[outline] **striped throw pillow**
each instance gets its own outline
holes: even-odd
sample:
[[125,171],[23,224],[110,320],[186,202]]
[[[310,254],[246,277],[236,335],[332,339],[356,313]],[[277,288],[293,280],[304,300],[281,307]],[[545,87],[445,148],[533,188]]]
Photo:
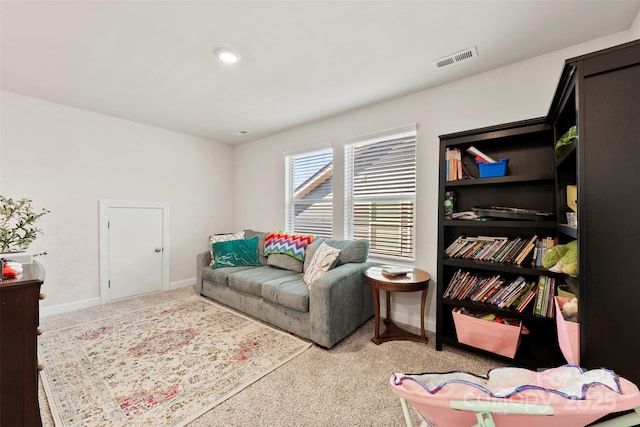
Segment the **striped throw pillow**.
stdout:
[[264,255],[267,256],[271,254],[286,254],[300,261],[304,261],[306,247],[314,240],[316,236],[310,235],[294,234],[279,232],[271,232],[265,237],[264,250]]

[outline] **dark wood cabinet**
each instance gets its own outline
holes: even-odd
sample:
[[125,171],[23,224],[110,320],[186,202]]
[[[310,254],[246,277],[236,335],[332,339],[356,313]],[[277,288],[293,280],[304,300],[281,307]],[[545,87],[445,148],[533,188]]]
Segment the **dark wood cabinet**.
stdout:
[[[567,60],[547,117],[539,119],[441,136],[440,173],[440,200],[444,199],[446,191],[455,191],[458,197],[458,212],[479,205],[509,206],[553,211],[556,218],[550,223],[533,224],[519,221],[477,224],[466,221],[444,220],[444,208],[439,209],[438,284],[436,348],[442,349],[443,344],[458,345],[450,311],[455,306],[478,308],[478,303],[444,299],[442,294],[455,269],[460,268],[499,272],[508,275],[542,275],[547,273],[536,269],[444,258],[444,249],[460,234],[503,235],[509,237],[520,234],[554,233],[560,244],[578,240],[579,256],[578,279],[573,279],[559,272],[556,276],[558,283],[566,282],[579,297],[580,341],[580,364],[587,368],[605,367],[640,385],[640,320],[638,313],[640,294],[636,264],[640,257],[640,40]],[[511,157],[507,177],[446,181],[443,171],[446,147],[465,147],[473,145],[493,157]],[[532,332],[522,340],[514,363],[542,367],[565,362],[558,352],[554,323],[523,314],[520,318]],[[577,227],[567,225],[567,186],[577,186]],[[554,151],[555,142],[573,126],[577,128],[577,142],[559,156]],[[513,313],[488,307],[489,311],[505,315]]]
[[3,279],[0,285],[0,306],[1,310],[0,339],[0,426],[42,426],[38,401],[38,377],[37,340],[39,320],[39,302],[44,296],[40,291],[44,278],[44,269],[38,262],[24,266],[23,274],[17,278]]
[[[636,264],[640,255],[640,40],[567,60],[549,117],[560,133],[570,122],[572,117],[577,127],[578,141],[573,158],[558,169],[558,182],[573,174],[578,188],[578,225],[575,236],[579,242],[579,293],[581,364],[587,368],[606,367],[640,385],[640,320],[637,315],[640,298]],[[561,102],[563,93],[573,94],[566,105]]]

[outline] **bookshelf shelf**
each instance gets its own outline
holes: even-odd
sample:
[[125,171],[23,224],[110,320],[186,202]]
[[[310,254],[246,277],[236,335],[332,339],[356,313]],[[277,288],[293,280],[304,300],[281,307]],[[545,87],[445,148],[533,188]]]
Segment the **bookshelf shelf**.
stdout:
[[[550,351],[548,347],[537,345],[536,342],[530,341],[526,335],[522,335],[521,342],[518,350],[517,359],[518,366],[533,368],[537,368],[541,357],[546,360],[555,361],[555,363],[551,362],[553,366],[559,366],[566,362],[557,354]],[[444,344],[470,351],[486,356],[494,358],[505,363],[513,364],[515,360],[464,344],[458,342],[456,338],[448,336],[442,338],[443,345]]]
[[548,229],[552,230],[556,228],[556,223],[549,221],[537,221],[497,220],[491,221],[469,220],[453,220],[445,219],[443,227],[463,227],[496,228],[498,229],[503,228],[511,228],[526,229],[530,228],[541,229]]
[[552,318],[525,313],[521,313],[513,310],[499,308],[490,304],[485,304],[472,301],[443,298],[443,304],[453,307],[462,307],[470,309],[491,311],[497,315],[505,317],[516,318],[524,321],[546,323],[555,321]]
[[576,239],[578,238],[578,232],[576,227],[572,227],[566,224],[558,224],[557,227],[558,227],[558,231],[571,238]]
[[450,181],[446,181],[446,187],[451,187],[472,186],[476,185],[499,184],[513,183],[537,181],[553,181],[554,177],[553,174],[545,173],[547,174],[541,174],[523,175],[487,178],[461,179]]
[[577,144],[572,146],[569,152],[568,152],[563,156],[557,159],[556,158],[555,165],[556,163],[556,168],[561,167],[566,163],[571,163],[572,167],[574,167],[576,159],[576,154]]
[[488,271],[509,273],[518,275],[541,276],[539,275],[554,276],[558,274],[546,269],[514,264],[475,260],[452,258],[447,258],[442,261],[444,266],[462,268],[466,269],[483,270]]

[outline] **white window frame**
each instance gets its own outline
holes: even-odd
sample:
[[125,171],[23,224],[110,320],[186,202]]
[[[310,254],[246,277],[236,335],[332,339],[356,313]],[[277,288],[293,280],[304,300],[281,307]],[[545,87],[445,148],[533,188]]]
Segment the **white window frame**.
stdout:
[[[345,238],[350,239],[364,237],[355,235],[354,214],[354,204],[371,202],[375,203],[386,202],[409,203],[412,209],[411,215],[412,219],[410,242],[411,246],[409,254],[401,250],[393,254],[388,250],[376,249],[376,243],[369,237],[371,244],[370,259],[405,264],[411,264],[415,263],[416,209],[417,179],[417,124],[413,123],[408,125],[342,141],[344,148],[344,173],[345,177],[344,188],[344,224]],[[414,171],[414,184],[413,191],[396,194],[367,195],[361,196],[354,195],[354,149],[364,146],[404,138],[413,139],[414,149],[413,153]],[[402,237],[399,241],[401,245]]]
[[[325,154],[331,154],[331,168],[323,170],[324,176],[333,176],[334,170],[333,148],[329,145],[321,148],[310,149],[307,151],[289,154],[285,156],[285,228],[287,232],[309,234],[313,234],[324,237],[332,238],[334,229],[333,218],[334,203],[333,205],[334,191],[332,184],[331,197],[316,198],[296,199],[295,194],[296,190],[295,175],[294,167],[296,158],[308,157]],[[297,205],[305,205],[310,203],[316,203],[326,205],[330,205],[328,217],[329,221],[321,223],[322,218],[318,217],[320,228],[325,227],[329,227],[329,232],[315,232],[311,229],[307,230],[296,228],[295,219],[296,221],[295,211]]]

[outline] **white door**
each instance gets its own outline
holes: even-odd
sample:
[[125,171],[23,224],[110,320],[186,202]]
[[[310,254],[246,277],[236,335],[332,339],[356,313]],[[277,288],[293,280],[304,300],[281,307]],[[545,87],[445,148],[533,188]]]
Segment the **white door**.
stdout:
[[108,301],[156,291],[163,290],[163,209],[158,207],[109,207],[107,223],[108,241]]

